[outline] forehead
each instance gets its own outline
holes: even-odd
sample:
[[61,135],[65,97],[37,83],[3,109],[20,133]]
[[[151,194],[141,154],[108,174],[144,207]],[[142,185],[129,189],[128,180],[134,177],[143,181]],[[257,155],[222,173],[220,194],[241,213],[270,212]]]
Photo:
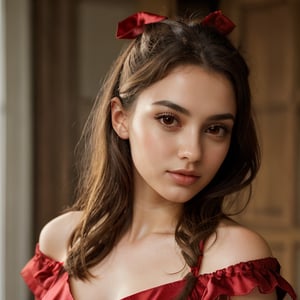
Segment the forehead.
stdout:
[[236,110],[236,104],[234,91],[231,83],[223,74],[211,71],[195,65],[187,65],[174,68],[167,76],[143,90],[137,98],[136,104],[136,108],[140,108],[151,107],[152,104],[157,101],[166,100],[171,101],[179,105],[192,112],[199,112],[216,113],[224,113],[224,111],[235,114]]

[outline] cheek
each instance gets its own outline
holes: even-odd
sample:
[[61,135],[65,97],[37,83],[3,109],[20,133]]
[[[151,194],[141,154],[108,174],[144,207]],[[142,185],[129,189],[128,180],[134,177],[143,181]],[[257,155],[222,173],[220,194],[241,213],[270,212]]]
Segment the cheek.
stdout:
[[132,147],[137,147],[144,148],[149,149],[147,148],[152,148],[156,142],[156,137],[152,130],[149,127],[145,126],[136,126],[132,128],[129,137],[130,142],[131,140]]
[[151,126],[146,125],[142,126],[133,126],[130,131],[129,138],[132,154],[134,157],[142,159],[157,159],[165,152],[167,147],[164,142],[159,133]]
[[210,151],[209,156],[210,163],[212,171],[216,173],[221,166],[227,155],[229,148],[230,144],[226,145],[221,145],[218,147],[216,147]]
[[136,151],[148,153],[148,155],[158,153],[162,154],[168,151],[170,147],[170,134],[166,134],[154,121],[152,117],[142,115],[142,117],[138,116],[132,119],[129,128],[129,139],[132,149],[136,148]]

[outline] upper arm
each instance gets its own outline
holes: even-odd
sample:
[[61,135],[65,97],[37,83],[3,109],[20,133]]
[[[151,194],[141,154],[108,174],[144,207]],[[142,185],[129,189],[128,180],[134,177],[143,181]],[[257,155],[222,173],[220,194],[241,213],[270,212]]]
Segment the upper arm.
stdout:
[[73,231],[77,225],[79,221],[81,216],[81,212],[69,212],[55,218],[45,225],[41,231],[39,239],[39,247],[41,251],[46,255],[58,261],[64,261],[67,253],[69,239]]

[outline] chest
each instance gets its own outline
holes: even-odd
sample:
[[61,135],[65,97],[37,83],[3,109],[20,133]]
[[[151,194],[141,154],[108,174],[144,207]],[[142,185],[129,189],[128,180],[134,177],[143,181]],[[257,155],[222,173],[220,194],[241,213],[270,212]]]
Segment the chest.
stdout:
[[119,300],[135,293],[164,284],[182,279],[189,270],[184,261],[178,248],[173,241],[166,239],[159,240],[145,241],[131,245],[122,243],[116,247],[106,259],[90,270],[95,277],[88,281],[81,281],[70,278],[70,283],[73,296],[75,300],[87,299],[92,300],[96,299]]

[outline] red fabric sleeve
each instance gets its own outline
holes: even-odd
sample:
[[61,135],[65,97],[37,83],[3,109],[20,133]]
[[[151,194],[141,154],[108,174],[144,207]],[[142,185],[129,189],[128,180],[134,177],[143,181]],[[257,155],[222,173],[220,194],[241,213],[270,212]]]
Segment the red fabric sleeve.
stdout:
[[21,275],[28,286],[33,293],[36,300],[51,300],[56,299],[73,300],[70,291],[68,281],[68,275],[63,269],[63,263],[55,261],[41,252],[37,244],[34,257],[30,260],[22,270]]
[[268,258],[261,259],[245,262],[243,262],[215,272],[210,274],[200,275],[194,292],[202,297],[196,299],[217,299],[220,295],[235,296],[247,295],[257,288],[260,293],[267,294],[276,290],[278,300],[282,300],[287,293],[290,295],[291,299],[296,299],[297,297],[293,289],[290,285],[280,274],[280,266],[278,262],[275,258],[270,257]]
[[[239,296],[246,295],[256,288],[263,294],[271,293],[276,290],[278,300],[282,300],[287,292],[290,295],[292,299],[296,300],[296,295],[289,283],[279,275],[280,267],[278,261],[274,258],[265,258],[263,259],[240,263],[209,274],[202,274],[198,276],[198,281],[192,293],[188,298],[188,300],[213,300],[218,299],[219,296],[225,296],[227,300],[232,296]],[[155,300],[176,299],[186,284],[185,280],[180,280],[175,282],[155,287],[124,298],[121,300]]]
[[[282,300],[287,292],[290,295],[291,299],[296,300],[297,297],[293,289],[285,279],[280,274],[280,265],[276,259],[271,257],[241,263],[225,268],[209,274],[202,274],[198,276],[198,280],[193,292],[190,296],[188,300],[209,300],[216,299],[220,296],[226,296],[229,298],[232,296],[239,296],[249,294],[252,290],[257,289],[260,293],[265,294],[270,293],[276,290],[278,300]],[[74,300],[70,291],[68,273],[64,271],[62,263],[54,260],[40,252],[39,246],[37,245],[34,257],[30,260],[21,272],[25,281],[35,296],[37,300]],[[155,287],[142,291],[130,296],[123,298],[123,300],[161,300],[170,299],[177,296],[182,290],[185,284],[185,280],[181,280]]]

